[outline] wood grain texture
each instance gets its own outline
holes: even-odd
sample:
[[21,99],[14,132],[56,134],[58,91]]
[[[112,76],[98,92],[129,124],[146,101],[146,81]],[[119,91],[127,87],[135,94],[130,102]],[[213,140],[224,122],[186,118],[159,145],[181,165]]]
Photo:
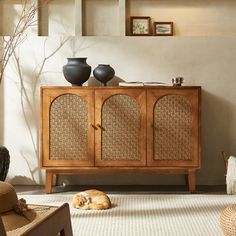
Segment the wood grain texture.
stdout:
[[[201,147],[200,143],[201,117],[201,87],[196,86],[172,87],[78,87],[65,87],[51,86],[41,88],[41,128],[40,132],[41,136],[41,166],[46,169],[46,191],[51,193],[54,175],[83,173],[90,174],[137,173],[185,174],[187,180],[190,192],[195,192],[195,171],[200,168],[200,155]],[[63,95],[77,95],[87,104],[87,133],[88,137],[87,146],[87,159],[68,159],[61,157],[55,160],[50,159],[50,109],[54,100]],[[175,130],[173,141],[169,135],[160,135],[159,129],[164,129],[164,134],[168,128],[167,134]],[[130,155],[126,145],[129,145],[131,151]],[[186,119],[188,122],[181,122],[181,119]],[[163,104],[158,102],[166,100]],[[180,145],[185,145],[184,150]],[[163,140],[158,140],[161,136]],[[177,124],[177,128],[173,127]],[[107,140],[111,137],[111,141]],[[171,144],[176,141],[174,145]]]
[[189,169],[188,172],[188,181],[189,191],[190,193],[194,193],[196,190],[196,182],[195,169]]
[[[147,160],[148,166],[179,166],[200,167],[200,127],[199,129],[200,121],[200,88],[181,89],[177,88],[175,89],[167,89],[163,90],[153,89],[148,90],[147,95]],[[165,106],[161,107],[160,114],[155,114],[155,109],[158,109],[159,102],[168,97],[169,96],[171,98]],[[175,102],[172,98],[178,98]],[[157,145],[163,145],[160,150],[160,146],[154,146]],[[160,153],[164,150],[167,153]],[[157,141],[154,139],[164,139]],[[160,116],[163,117],[161,122]],[[157,122],[155,119],[156,116]]]
[[[57,89],[53,89],[45,88],[41,90],[41,160],[42,166],[94,166],[94,145],[90,145],[94,142],[94,130],[90,124],[94,124],[94,100],[93,95],[94,91],[90,89],[81,91],[79,90],[72,90],[68,88],[64,89],[61,87],[57,87]],[[86,156],[81,157],[81,152],[74,153],[74,158],[72,158],[66,153],[70,151],[68,149],[68,145],[62,146],[67,142],[62,140],[67,136],[65,128],[63,129],[66,125],[66,123],[54,139],[52,134],[50,137],[50,133],[53,127],[51,117],[51,110],[53,102],[58,100],[56,99],[61,98],[64,96],[69,96],[69,98],[75,96],[82,100],[85,104],[87,110],[86,113],[87,119],[85,119],[87,124],[81,123],[79,117],[76,119],[77,121],[73,123],[73,116],[69,121],[66,112],[71,109],[69,100],[67,105],[63,106],[64,111],[54,118],[54,125],[56,129],[57,122],[59,124],[63,123],[63,114],[65,114],[65,119],[75,135],[82,125],[83,126],[85,135],[87,139],[86,143],[84,143],[86,151]],[[71,151],[76,152],[79,146],[82,142],[77,141],[70,147]],[[56,137],[63,142],[59,143],[55,143],[54,149],[51,148]],[[56,156],[51,154],[53,154],[52,150],[55,150]],[[77,114],[75,112],[74,116]]]
[[108,90],[104,89],[95,92],[95,110],[96,108],[95,124],[101,125],[102,129],[100,128],[95,134],[95,166],[142,166],[146,165],[146,92],[135,89],[129,90],[124,89],[120,90],[112,89]]
[[46,193],[51,193],[52,189],[53,181],[53,173],[50,171],[46,171],[46,182],[45,187]]

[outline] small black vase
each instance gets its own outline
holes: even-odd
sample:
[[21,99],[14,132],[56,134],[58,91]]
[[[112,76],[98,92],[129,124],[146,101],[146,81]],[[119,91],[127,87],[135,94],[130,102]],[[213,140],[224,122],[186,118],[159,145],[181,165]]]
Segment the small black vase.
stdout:
[[6,178],[8,172],[10,161],[10,157],[9,152],[6,147],[2,146],[0,146],[0,181],[4,181]]
[[101,82],[102,82],[103,86],[106,86],[108,81],[112,79],[114,77],[115,73],[114,69],[109,65],[101,64],[100,64],[93,70],[93,74],[96,79]]
[[67,58],[68,62],[67,64],[63,66],[63,73],[67,81],[73,85],[71,86],[80,86],[89,79],[91,72],[91,66],[87,64],[86,60],[88,59],[86,58]]

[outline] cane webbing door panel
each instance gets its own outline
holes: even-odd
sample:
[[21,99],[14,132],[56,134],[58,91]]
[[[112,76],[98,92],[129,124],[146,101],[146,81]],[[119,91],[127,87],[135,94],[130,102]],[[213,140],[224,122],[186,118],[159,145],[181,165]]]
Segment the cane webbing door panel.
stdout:
[[55,176],[62,174],[86,174],[141,173],[184,174],[188,178],[189,192],[195,192],[195,171],[200,168],[200,107],[201,87],[194,86],[168,87],[159,86],[155,87],[148,86],[138,87],[122,87],[118,86],[108,87],[71,86],[71,87],[48,86],[41,89],[41,127],[40,131],[41,141],[40,145],[41,155],[41,166],[46,169],[46,192],[50,193],[56,180]]
[[95,91],[95,110],[96,108],[95,125],[100,128],[95,133],[95,166],[142,166],[146,165],[146,94],[145,90],[135,89],[129,89],[117,90],[103,90]]
[[199,96],[200,90],[197,89],[171,90],[166,89],[162,91],[154,90],[149,90],[147,94],[147,104],[148,124],[147,128],[148,138],[147,144],[148,154],[147,158],[148,166],[195,166],[195,167],[199,166],[199,111]]
[[82,91],[74,90],[56,90],[50,91],[44,90],[43,99],[43,121],[42,125],[43,137],[42,147],[43,157],[43,166],[94,166],[94,130],[91,125],[94,123],[94,94],[93,90]]

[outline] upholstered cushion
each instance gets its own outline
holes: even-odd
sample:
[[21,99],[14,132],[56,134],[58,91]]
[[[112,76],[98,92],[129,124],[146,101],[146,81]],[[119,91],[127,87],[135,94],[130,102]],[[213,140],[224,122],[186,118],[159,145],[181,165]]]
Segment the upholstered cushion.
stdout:
[[0,214],[8,211],[12,210],[14,205],[17,203],[17,196],[14,188],[11,184],[4,182],[2,182],[0,180]]

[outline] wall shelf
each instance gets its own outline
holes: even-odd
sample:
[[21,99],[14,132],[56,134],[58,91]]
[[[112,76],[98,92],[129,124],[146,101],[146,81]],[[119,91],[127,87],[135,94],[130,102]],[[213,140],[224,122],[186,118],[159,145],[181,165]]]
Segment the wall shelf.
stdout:
[[184,0],[171,0],[167,1],[163,0],[144,0],[146,1],[138,0],[126,0],[126,15],[127,19],[126,28],[126,35],[130,35],[130,29],[129,18],[132,16],[150,16],[152,19],[152,26],[154,21],[170,21],[174,22],[174,35],[179,36],[215,36],[232,35],[236,36],[236,19],[235,15],[236,7],[236,2],[229,0],[224,1],[218,0],[212,1],[214,0],[206,1],[202,0],[196,1],[192,0],[188,1]]
[[[196,1],[192,0],[170,0],[168,1],[162,0],[79,0],[54,0],[46,7],[39,8],[39,12],[36,16],[38,24],[31,32],[36,35],[43,36],[63,35],[82,36],[130,36],[130,16],[150,16],[152,21],[152,26],[154,21],[170,21],[174,22],[174,36],[236,36],[236,19],[235,15],[236,7],[236,1],[228,0],[224,1],[218,0],[208,0],[210,1],[200,0]],[[14,25],[19,18],[18,14],[20,9],[21,0],[0,0],[0,35],[11,35]],[[38,4],[42,5],[45,0],[38,0]]]
[[97,35],[108,36],[106,35],[115,36],[119,35],[119,4],[118,0],[83,0],[82,7],[82,35],[92,36]]
[[75,5],[76,0],[55,0],[51,2],[47,5],[44,5],[44,0],[38,0],[39,4],[40,4],[39,11],[39,15],[38,22],[39,28],[38,35],[41,36],[62,35],[72,35],[72,36],[76,34],[75,29],[75,18],[76,20],[75,14],[76,10]]

